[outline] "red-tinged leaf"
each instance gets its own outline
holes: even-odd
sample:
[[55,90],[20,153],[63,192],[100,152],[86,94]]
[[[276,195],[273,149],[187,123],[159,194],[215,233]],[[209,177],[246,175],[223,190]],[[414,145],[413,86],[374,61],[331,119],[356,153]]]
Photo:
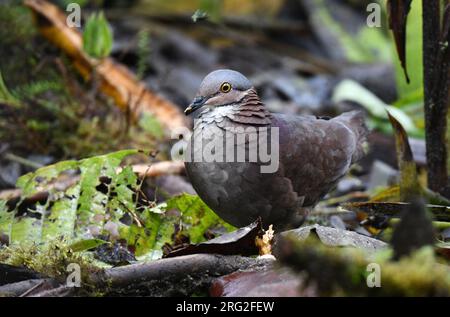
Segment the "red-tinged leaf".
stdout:
[[247,271],[243,272],[239,271],[217,278],[212,284],[210,291],[210,295],[216,297],[290,297],[297,296],[318,295],[316,291],[310,288],[309,293],[301,290],[302,278],[291,272],[286,270],[276,270],[271,269],[262,271]]
[[407,70],[406,61],[406,31],[407,17],[410,10],[412,0],[388,0],[387,4],[389,23],[389,27],[392,31],[394,36],[397,52],[408,83],[410,82]]
[[450,243],[448,242],[440,242],[435,245],[436,252],[447,259],[450,259]]

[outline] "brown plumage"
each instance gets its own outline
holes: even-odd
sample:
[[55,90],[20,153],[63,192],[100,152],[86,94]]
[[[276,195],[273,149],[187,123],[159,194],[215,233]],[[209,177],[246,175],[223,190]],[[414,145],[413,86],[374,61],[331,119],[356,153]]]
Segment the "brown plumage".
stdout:
[[[185,111],[189,113],[201,107],[206,107],[195,120],[193,133],[187,152],[187,158],[193,161],[196,154],[200,155],[207,149],[216,155],[217,161],[198,161],[185,163],[187,172],[194,188],[207,205],[226,221],[236,226],[244,226],[261,217],[265,226],[272,224],[279,230],[300,225],[309,211],[336,183],[348,170],[351,164],[361,158],[364,154],[363,145],[367,133],[362,112],[348,112],[329,120],[321,119],[314,116],[298,116],[278,114],[272,114],[265,109],[251,83],[240,73],[229,70],[218,70],[206,76],[193,103]],[[266,128],[271,136],[270,128],[279,128],[279,153],[278,169],[272,173],[261,173],[261,166],[265,164],[259,158],[253,162],[236,162],[236,156],[231,162],[225,157],[227,142],[237,151],[244,148],[246,155],[256,149],[258,144],[249,139],[238,139],[238,135],[244,132],[246,128],[253,128],[252,133],[257,136],[262,134],[256,128]],[[226,92],[222,89],[223,83],[231,84],[232,89]],[[224,139],[216,138],[228,131]]]

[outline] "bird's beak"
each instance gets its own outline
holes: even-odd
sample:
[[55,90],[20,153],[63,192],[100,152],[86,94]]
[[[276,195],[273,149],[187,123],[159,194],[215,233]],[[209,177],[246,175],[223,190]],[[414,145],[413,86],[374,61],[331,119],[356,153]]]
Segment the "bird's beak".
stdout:
[[202,107],[205,103],[207,99],[208,98],[206,98],[202,96],[197,96],[193,101],[184,111],[185,115],[189,115],[190,114],[196,110]]

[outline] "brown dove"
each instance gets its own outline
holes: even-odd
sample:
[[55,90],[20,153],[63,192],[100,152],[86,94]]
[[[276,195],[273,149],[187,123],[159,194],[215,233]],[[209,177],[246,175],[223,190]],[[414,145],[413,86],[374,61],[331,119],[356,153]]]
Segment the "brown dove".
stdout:
[[337,182],[349,170],[350,166],[364,155],[367,130],[364,124],[364,115],[358,111],[346,112],[332,119],[313,116],[301,116],[270,113],[261,102],[255,89],[247,78],[237,71],[224,69],[214,71],[207,75],[202,82],[195,98],[185,111],[186,116],[198,109],[203,108],[194,121],[194,128],[186,150],[185,163],[187,174],[194,188],[202,200],[225,221],[237,227],[246,226],[260,217],[265,227],[272,224],[278,231],[300,226],[310,210],[335,186]]

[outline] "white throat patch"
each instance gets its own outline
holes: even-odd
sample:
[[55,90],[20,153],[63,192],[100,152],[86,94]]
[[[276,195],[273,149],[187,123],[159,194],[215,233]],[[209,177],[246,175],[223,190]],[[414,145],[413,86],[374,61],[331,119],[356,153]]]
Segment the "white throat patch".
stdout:
[[229,105],[225,106],[222,106],[210,108],[206,111],[205,111],[201,114],[201,118],[208,119],[213,119],[213,120],[222,118],[228,115],[235,113],[238,109],[237,110],[238,105]]

